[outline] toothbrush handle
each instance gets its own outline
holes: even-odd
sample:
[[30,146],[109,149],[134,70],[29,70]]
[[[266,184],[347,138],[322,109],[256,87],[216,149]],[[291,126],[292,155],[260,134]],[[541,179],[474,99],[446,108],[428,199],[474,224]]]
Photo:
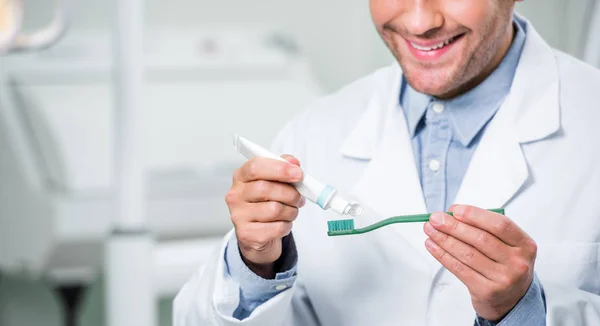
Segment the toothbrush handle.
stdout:
[[[417,215],[412,215],[396,216],[388,218],[367,226],[359,229],[356,229],[354,233],[359,234],[368,232],[373,231],[382,227],[393,224],[400,223],[409,223],[428,222],[431,214],[419,214]],[[499,209],[487,209],[489,211],[505,215],[505,210],[501,208]],[[446,212],[446,214],[453,215],[451,212]]]
[[[419,214],[417,215],[396,216],[385,220],[383,221],[388,221],[388,223],[400,223],[423,222],[428,222],[431,215],[432,214]],[[505,210],[501,208],[499,209],[489,209],[487,210],[493,212],[498,213],[503,215],[505,214]],[[453,212],[446,212],[446,214],[453,216]]]

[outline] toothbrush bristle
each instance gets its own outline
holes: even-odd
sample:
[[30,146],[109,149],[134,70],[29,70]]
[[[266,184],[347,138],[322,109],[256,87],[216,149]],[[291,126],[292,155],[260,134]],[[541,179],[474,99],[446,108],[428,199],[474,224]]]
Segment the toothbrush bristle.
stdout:
[[328,221],[328,231],[332,232],[339,231],[349,231],[354,229],[354,221],[353,219],[350,219],[346,220],[338,220]]

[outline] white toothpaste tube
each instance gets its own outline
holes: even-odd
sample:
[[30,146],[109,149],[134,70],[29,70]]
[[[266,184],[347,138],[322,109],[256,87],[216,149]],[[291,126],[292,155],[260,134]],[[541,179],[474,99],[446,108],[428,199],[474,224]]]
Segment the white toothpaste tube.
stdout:
[[[322,183],[306,173],[305,172],[302,180],[293,184],[300,194],[310,201],[316,204],[325,210],[330,209],[341,215],[347,215],[356,216],[361,215],[363,210],[360,204],[356,202],[352,202],[345,199],[339,195],[337,190],[331,186]],[[256,157],[263,157],[287,162],[287,161],[245,138],[235,134],[233,143],[236,149],[244,156],[248,159]]]

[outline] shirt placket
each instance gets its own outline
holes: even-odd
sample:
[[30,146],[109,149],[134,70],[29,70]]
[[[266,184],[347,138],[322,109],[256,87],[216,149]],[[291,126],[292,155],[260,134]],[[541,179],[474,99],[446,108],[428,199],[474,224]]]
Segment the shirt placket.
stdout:
[[447,187],[447,168],[448,151],[452,137],[448,115],[444,104],[439,102],[432,102],[428,107],[426,113],[426,125],[422,147],[421,165],[423,194],[429,211],[443,211],[445,206]]

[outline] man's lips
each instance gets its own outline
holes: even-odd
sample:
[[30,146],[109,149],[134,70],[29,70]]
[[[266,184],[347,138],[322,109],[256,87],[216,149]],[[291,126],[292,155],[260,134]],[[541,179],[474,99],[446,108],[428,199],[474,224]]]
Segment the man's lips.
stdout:
[[407,43],[408,47],[410,51],[417,60],[422,61],[433,61],[439,59],[443,55],[449,51],[456,43],[458,43],[464,34],[460,34],[446,39],[426,41],[418,40],[411,40],[405,39]]
[[450,44],[456,37],[456,36],[445,39],[439,40],[424,41],[418,40],[410,41],[412,40],[407,40],[410,44],[410,45],[419,50],[424,51],[428,51],[435,50],[441,48],[446,45]]

